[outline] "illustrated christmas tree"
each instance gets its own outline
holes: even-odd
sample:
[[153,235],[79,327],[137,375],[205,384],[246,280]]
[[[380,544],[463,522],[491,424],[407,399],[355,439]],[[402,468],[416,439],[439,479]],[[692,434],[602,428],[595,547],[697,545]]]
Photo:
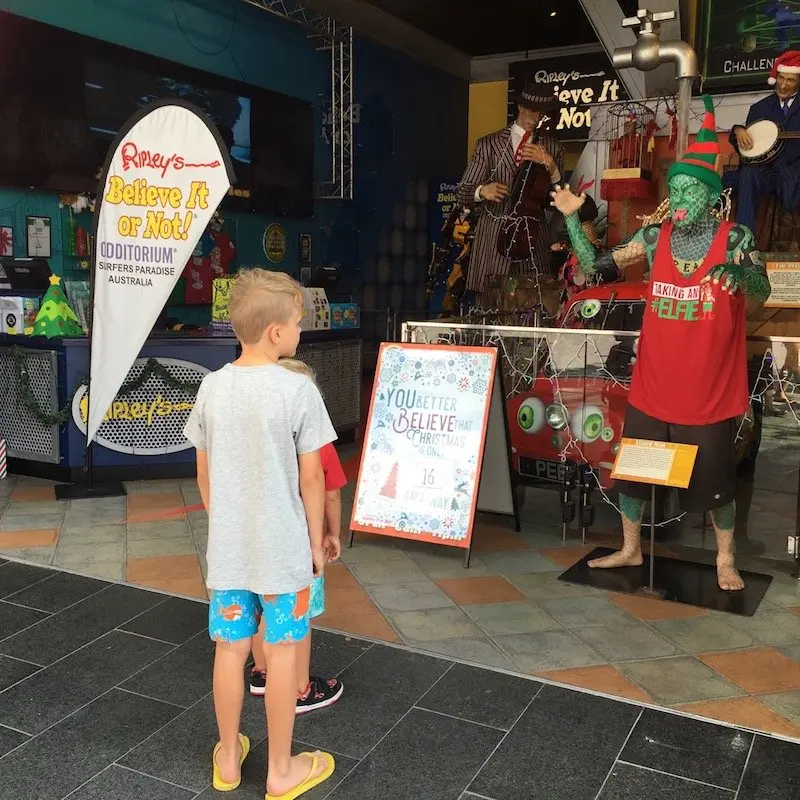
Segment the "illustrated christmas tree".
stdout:
[[35,319],[33,334],[50,338],[60,336],[82,336],[84,332],[63,291],[60,286],[61,279],[57,276],[50,275],[50,285],[42,300],[40,308]]
[[396,497],[398,472],[398,465],[396,461],[393,465],[388,477],[380,493],[381,495],[390,499],[395,499]]

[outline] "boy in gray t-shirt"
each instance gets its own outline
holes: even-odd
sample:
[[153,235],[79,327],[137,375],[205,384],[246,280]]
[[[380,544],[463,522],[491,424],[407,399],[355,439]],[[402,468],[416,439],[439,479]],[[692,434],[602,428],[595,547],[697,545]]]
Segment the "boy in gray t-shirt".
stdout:
[[260,619],[264,618],[267,665],[266,707],[269,745],[267,799],[296,790],[305,792],[328,779],[336,767],[330,753],[305,753],[291,757],[291,745],[296,706],[297,644],[309,635],[309,593],[313,576],[323,574],[324,479],[319,450],[337,438],[318,390],[310,379],[277,366],[279,358],[293,356],[299,342],[303,303],[301,287],[287,275],[255,269],[240,273],[230,293],[230,321],[243,350],[239,359],[204,378],[184,433],[197,450],[198,485],[209,516],[207,585],[210,591],[209,634],[216,643],[213,689],[220,740],[213,752],[213,786],[222,792],[237,788],[241,780],[241,766],[250,749],[249,739],[238,731],[244,695],[242,675]]

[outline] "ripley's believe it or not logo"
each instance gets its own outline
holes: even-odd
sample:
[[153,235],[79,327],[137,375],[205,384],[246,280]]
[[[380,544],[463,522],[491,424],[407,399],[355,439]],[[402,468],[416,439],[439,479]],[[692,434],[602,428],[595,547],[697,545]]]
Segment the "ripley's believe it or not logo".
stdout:
[[[101,446],[116,452],[135,455],[155,455],[179,452],[194,447],[183,435],[183,429],[194,406],[194,393],[170,386],[154,375],[140,388],[123,397],[117,397],[105,413],[95,441]],[[201,365],[176,359],[158,358],[158,363],[177,379],[184,382],[199,383],[209,370]],[[83,386],[76,392],[72,404],[72,420],[79,430],[85,434],[88,409],[87,387]],[[147,359],[140,358],[134,363],[129,378],[138,376],[147,364]]]

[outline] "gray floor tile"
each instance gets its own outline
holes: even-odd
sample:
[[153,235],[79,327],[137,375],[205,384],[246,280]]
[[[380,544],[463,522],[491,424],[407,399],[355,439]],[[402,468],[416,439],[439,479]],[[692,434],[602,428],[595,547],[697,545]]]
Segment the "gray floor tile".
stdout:
[[487,636],[478,638],[461,638],[420,642],[407,640],[408,646],[436,655],[440,655],[460,661],[464,661],[480,666],[485,666],[512,671],[518,671],[517,667]]
[[354,758],[362,758],[435,683],[450,666],[449,662],[432,657],[377,645],[366,653],[351,667],[340,674],[347,690],[333,709],[299,718],[295,726],[295,738],[326,750],[339,752]]
[[347,562],[350,570],[364,586],[384,585],[403,583],[423,582],[429,579],[423,570],[405,553],[395,550],[386,559],[355,562]]
[[784,607],[800,607],[800,584],[797,580],[784,578],[782,579],[775,578],[771,584],[765,596],[765,601]]
[[28,733],[35,734],[54,724],[168,652],[172,646],[113,630],[107,635],[0,694],[0,717],[6,725]]
[[166,521],[133,523],[128,523],[128,542],[139,542],[154,539],[158,540],[170,538],[191,538],[191,532],[187,521],[182,519]]
[[126,579],[126,566],[124,562],[117,560],[118,561],[96,562],[91,562],[84,565],[64,565],[65,569],[73,568],[80,569],[84,573],[93,577],[106,581],[118,582]]
[[672,776],[646,770],[630,765],[620,763],[615,765],[604,788],[597,800],[673,800],[733,800],[734,796],[730,791],[693,782]]
[[22,632],[0,643],[0,652],[34,663],[50,664],[163,601],[165,596],[130,587],[117,585],[109,587],[32,628]]
[[211,692],[214,652],[214,644],[205,632],[199,634],[120,685],[124,689],[187,708]]
[[208,604],[181,599],[167,597],[159,604],[121,626],[121,629],[175,644],[181,645],[208,627]]
[[119,766],[112,765],[69,796],[69,800],[191,800],[196,796],[193,791],[182,789]]
[[41,669],[38,665],[31,664],[13,659],[4,656],[0,656],[0,692],[1,692],[33,674]]
[[[98,498],[71,501],[65,515],[65,528],[82,527],[89,536],[93,528],[120,522],[127,517],[127,501],[125,497],[119,498]],[[125,525],[118,526],[125,533]]]
[[61,546],[86,544],[93,543],[100,544],[125,542],[127,538],[126,524],[105,525],[71,521],[68,514],[59,539]]
[[96,562],[123,561],[125,557],[125,544],[124,540],[115,541],[70,543],[66,541],[59,544],[55,554],[55,565],[70,567],[78,569],[83,565],[89,565]]
[[[494,574],[484,563],[479,556],[471,556],[469,569],[465,570],[463,552],[454,548],[446,547],[439,547],[427,544],[424,548],[418,543],[412,542],[408,545],[416,545],[418,549],[409,549],[408,551],[414,561],[425,571],[427,575],[436,580],[452,579],[467,577],[482,577]],[[398,546],[403,549],[406,542],[401,541]]]
[[422,642],[461,638],[480,638],[482,634],[481,630],[469,619],[461,608],[454,608],[432,609],[421,611],[400,612],[386,615],[404,639]]
[[[183,713],[130,753],[119,759],[120,764],[145,773],[159,779],[190,789],[198,793],[204,791],[210,783],[212,749],[218,740],[218,730],[210,695]],[[249,736],[254,746],[266,739],[266,726],[264,704],[246,696],[243,706],[241,727],[243,733]],[[157,702],[131,695],[127,696],[145,702]]]
[[800,663],[800,644],[794,644],[796,645],[791,645],[779,647],[777,649],[786,656],[791,659],[799,663]]
[[180,481],[177,480],[159,479],[157,480],[125,481],[125,487],[128,494],[152,493],[152,494],[172,492],[180,492],[181,488]]
[[10,557],[35,564],[47,565],[51,565],[56,551],[56,545],[48,546],[24,548],[11,548],[1,552]]
[[562,630],[562,626],[555,619],[545,612],[537,605],[531,602],[509,602],[468,605],[463,607],[464,612],[484,631],[491,636],[507,634],[530,633],[548,630]]
[[[67,510],[67,503],[56,500],[41,500],[26,502],[14,501],[12,500],[7,507],[3,515],[3,519],[28,518],[58,517],[62,520]],[[20,529],[31,529],[27,525],[23,525]],[[58,527],[60,526],[47,526],[43,527]]]
[[6,564],[0,573],[0,598],[5,598],[53,575],[52,570],[37,566],[12,562]]
[[754,641],[752,637],[729,625],[727,620],[716,615],[689,619],[681,619],[658,621],[652,623],[655,628],[675,642],[686,651],[693,653],[714,652],[712,651],[743,648],[751,646]]
[[572,630],[573,634],[610,662],[614,662],[656,658],[674,655],[680,652],[677,646],[664,636],[644,624],[613,627],[596,627]]
[[738,795],[736,800],[796,800],[800,795],[800,761],[798,745],[762,736],[756,736],[753,748]]
[[590,587],[565,582],[558,579],[560,573],[552,572],[534,573],[508,576],[508,580],[529,599],[535,601],[546,601],[564,597],[587,596],[604,597],[604,593]]
[[523,672],[530,674],[547,671],[586,666],[605,663],[602,657],[567,631],[545,631],[537,633],[499,636],[493,638]]
[[504,800],[594,800],[640,712],[639,708],[608,699],[581,694],[557,687],[545,686],[468,789],[477,794]]
[[564,569],[534,550],[520,550],[507,552],[486,554],[480,556],[483,563],[493,572],[508,576],[532,573],[553,572],[561,573]]
[[415,709],[396,726],[391,732],[353,771],[329,796],[330,800],[405,800],[409,798],[428,797],[440,800],[457,800],[477,772],[504,736],[501,731]]
[[454,716],[465,720],[506,730],[511,728],[542,686],[539,682],[460,664],[455,664],[444,676],[422,699],[418,704],[420,708]]
[[348,564],[357,564],[375,561],[381,561],[406,554],[400,550],[393,539],[387,536],[382,538],[374,537],[366,540],[356,532],[353,548],[348,546],[346,541],[342,549],[342,561]]
[[188,532],[187,535],[157,539],[129,540],[127,544],[127,559],[133,559],[194,554],[196,551],[195,538]]
[[800,689],[795,691],[758,696],[758,700],[800,728]]
[[675,658],[617,664],[618,669],[627,677],[647,691],[658,703],[670,706],[682,703],[696,702],[742,696],[744,692],[701,662],[691,657]]
[[595,626],[602,627],[613,627],[621,625],[636,625],[640,622],[605,597],[586,596],[560,598],[548,601],[540,601],[539,605],[547,612],[567,628],[583,628]]
[[26,735],[0,725],[0,758],[19,746],[30,738]]
[[55,612],[60,611],[100,591],[109,586],[107,582],[62,572],[51,572],[48,578],[36,584],[6,598],[11,602],[48,612]]
[[758,613],[752,617],[741,617],[733,615],[730,624],[739,630],[765,644],[773,646],[800,644],[800,616],[782,608],[774,608]]
[[9,602],[0,601],[0,640],[8,637],[46,618],[48,614],[30,608],[14,605]]
[[[29,741],[2,761],[3,789],[13,800],[60,800],[105,768],[171,720],[177,712],[176,707],[121,692],[112,691],[45,732]],[[55,757],[69,752],[69,758]]]
[[[237,800],[265,800],[265,785],[267,750],[266,742],[262,742],[253,748],[242,769],[242,783],[233,796]],[[338,784],[342,782],[358,763],[357,761],[337,753],[333,753],[336,769],[333,776],[323,784],[302,796],[302,800],[324,800]],[[194,800],[217,800],[221,795],[210,786]],[[315,750],[316,746],[307,743],[293,742],[293,754]]]
[[436,608],[452,607],[454,603],[431,579],[419,582],[390,584],[369,587],[369,594],[380,608],[385,612],[394,612],[415,611]]
[[736,791],[738,787],[754,735],[736,729],[723,727],[689,718],[645,709],[619,759],[630,763]]

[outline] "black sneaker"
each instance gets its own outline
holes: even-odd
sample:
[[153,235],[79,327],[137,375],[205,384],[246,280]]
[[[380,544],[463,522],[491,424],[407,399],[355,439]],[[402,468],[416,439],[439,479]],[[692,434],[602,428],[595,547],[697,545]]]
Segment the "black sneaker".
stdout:
[[296,714],[299,715],[330,706],[339,700],[343,693],[344,689],[342,682],[335,678],[327,679],[312,676],[310,683],[304,696],[298,696]]
[[249,686],[250,694],[256,696],[264,696],[266,688],[266,671],[262,671],[251,667],[249,682]]

